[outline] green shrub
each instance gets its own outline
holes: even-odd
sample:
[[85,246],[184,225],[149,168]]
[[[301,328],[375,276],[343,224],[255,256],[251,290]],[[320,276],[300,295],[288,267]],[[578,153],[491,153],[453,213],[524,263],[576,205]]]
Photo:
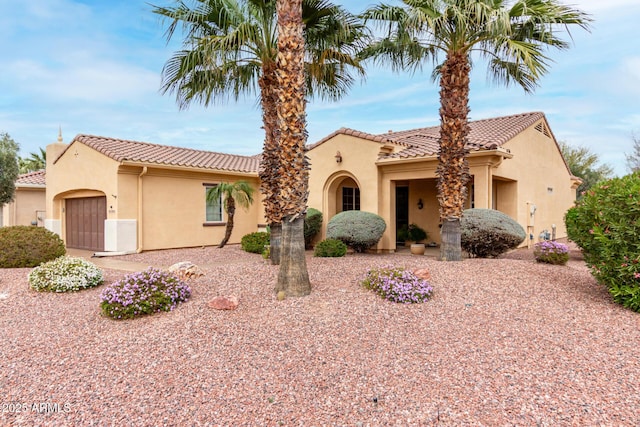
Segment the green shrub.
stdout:
[[130,274],[105,288],[100,295],[100,304],[103,314],[114,319],[127,319],[163,311],[172,311],[179,303],[187,300],[191,295],[191,289],[174,275],[168,272],[158,270],[151,267],[145,271]]
[[415,224],[410,224],[408,228],[408,240],[416,242],[420,242],[428,238],[428,233],[423,229],[417,225]]
[[568,246],[562,243],[551,241],[542,241],[534,245],[534,256],[537,262],[546,263],[557,265],[565,265],[569,259],[569,250]]
[[265,251],[265,246],[269,245],[270,241],[270,237],[269,233],[265,232],[255,232],[246,235],[242,237],[241,242],[241,246],[244,251],[252,253],[261,254]]
[[103,273],[96,265],[82,258],[66,256],[62,256],[54,260],[46,262],[35,268],[29,273],[28,280],[31,287],[37,291],[44,291],[61,292],[76,291],[97,286],[103,283]]
[[0,268],[28,268],[37,266],[44,262],[56,259],[66,253],[65,247],[63,242],[58,235],[42,227],[28,226],[12,226],[10,227],[0,227]]
[[432,296],[433,290],[428,281],[417,277],[414,273],[403,268],[389,266],[380,268],[369,270],[362,282],[363,287],[372,290],[389,301],[401,303],[417,303],[424,302]]
[[322,226],[323,217],[321,212],[318,210],[310,207],[307,211],[306,216],[304,220],[304,228],[305,248],[310,249],[313,240],[320,230]]
[[607,287],[615,302],[640,313],[640,238],[640,173],[635,173],[620,178],[616,178],[599,183],[588,190],[574,208],[570,209],[565,216],[568,235],[582,250],[585,260],[595,278]]
[[468,209],[463,211],[463,216],[461,222],[461,245],[464,250],[468,252],[470,256],[479,258],[496,257],[510,249],[516,248],[519,244],[523,242],[526,236],[524,229],[514,220],[505,214],[499,211],[490,209]]
[[397,229],[397,233],[396,238],[398,242],[405,242],[410,240],[409,237],[409,230],[407,225],[402,225],[401,227]]
[[342,257],[346,254],[347,250],[347,246],[341,241],[336,239],[325,239],[317,244],[314,249],[314,256],[319,257]]
[[386,224],[383,218],[373,213],[355,210],[350,210],[339,213],[330,219],[327,228],[327,238],[337,239],[342,241],[348,246],[353,248],[357,252],[364,252],[369,248],[377,244],[386,228]]

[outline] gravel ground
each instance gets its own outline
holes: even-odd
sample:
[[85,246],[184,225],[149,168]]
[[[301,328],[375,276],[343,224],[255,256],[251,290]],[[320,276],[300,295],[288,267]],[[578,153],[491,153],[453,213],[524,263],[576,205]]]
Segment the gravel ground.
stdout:
[[[640,315],[612,303],[605,289],[595,283],[576,250],[567,267],[536,264],[530,251],[520,250],[496,260],[469,259],[458,263],[443,263],[424,256],[358,254],[336,259],[307,258],[313,289],[311,296],[278,302],[272,291],[279,267],[267,265],[259,256],[241,252],[237,247],[152,252],[121,258],[160,266],[187,259],[201,266],[207,275],[192,282],[193,297],[172,312],[118,322],[101,316],[98,303],[101,287],[70,294],[36,293],[27,286],[28,269],[0,269],[0,347],[2,366],[0,381],[0,425],[81,426],[322,426],[438,425],[447,426],[640,426],[640,365],[638,358]],[[389,303],[359,286],[359,280],[370,267],[392,264],[431,270],[434,299],[418,306]],[[215,311],[206,306],[214,295],[238,294],[241,304],[236,311]],[[104,270],[109,283],[124,275],[124,271]]]

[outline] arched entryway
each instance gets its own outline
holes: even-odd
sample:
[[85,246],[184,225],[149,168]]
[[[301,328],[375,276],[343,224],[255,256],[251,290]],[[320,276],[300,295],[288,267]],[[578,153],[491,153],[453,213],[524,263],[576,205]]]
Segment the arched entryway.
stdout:
[[360,210],[361,202],[361,186],[355,176],[347,172],[342,171],[337,174],[328,178],[323,189],[323,216],[326,222],[337,213],[348,210]]

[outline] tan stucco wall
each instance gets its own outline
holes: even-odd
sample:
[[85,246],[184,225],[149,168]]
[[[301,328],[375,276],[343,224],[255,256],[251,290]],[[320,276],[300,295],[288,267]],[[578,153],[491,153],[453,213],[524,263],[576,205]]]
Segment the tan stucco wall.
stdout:
[[[0,208],[2,211],[2,222],[0,226],[31,225],[43,226],[44,214],[46,207],[46,202],[45,187],[25,187],[17,186],[16,189],[14,199],[11,203],[6,204]],[[41,212],[40,217],[36,214]]]
[[[518,193],[515,219],[527,230],[526,226],[533,223],[533,227],[528,231],[534,234],[534,242],[537,242],[539,233],[546,229],[551,232],[553,223],[556,225],[556,238],[566,238],[566,231],[563,219],[566,212],[575,202],[575,191],[572,187],[571,176],[562,158],[561,153],[552,135],[547,136],[537,130],[532,126],[504,145],[513,154],[513,158],[505,161],[493,171],[493,176],[504,177],[517,181],[517,189],[512,186],[511,191]],[[533,218],[529,214],[527,202],[535,204],[537,209]],[[504,194],[498,193],[498,202]],[[500,210],[508,213],[507,208]],[[543,119],[544,126],[548,125]]]
[[[309,177],[309,191],[308,206],[320,210],[323,214],[323,226],[320,234],[324,237],[327,223],[341,208],[340,189],[346,179],[351,185],[353,180],[358,186],[360,190],[360,210],[375,213],[384,217],[389,229],[389,219],[380,214],[380,202],[385,203],[390,201],[379,198],[381,182],[375,164],[381,147],[380,143],[366,140],[343,134],[339,134],[334,137],[315,147],[307,153],[311,164],[311,169]],[[335,155],[339,151],[343,160],[340,163],[336,162]],[[384,246],[379,243],[379,248]]]
[[[222,182],[234,182],[242,179],[251,183],[254,188],[254,202],[247,211],[237,205],[234,221],[234,227],[229,244],[239,243],[243,235],[258,231],[258,224],[265,222],[262,213],[257,177],[252,178],[195,172],[171,171],[150,168],[142,180],[142,245],[145,250],[212,245],[218,244],[225,235],[225,222],[205,225],[205,184],[216,184]],[[228,219],[223,212],[223,220]]]
[[[64,198],[107,196],[107,206],[114,206],[117,213],[118,205],[118,200],[112,196],[117,194],[117,182],[115,178],[118,170],[118,163],[102,154],[80,143],[72,143],[64,154],[54,163],[55,157],[47,155],[47,188],[46,192],[47,206],[47,218],[58,220],[64,220]],[[111,219],[118,218],[113,214],[108,212],[106,218]],[[64,225],[62,235],[64,240]]]

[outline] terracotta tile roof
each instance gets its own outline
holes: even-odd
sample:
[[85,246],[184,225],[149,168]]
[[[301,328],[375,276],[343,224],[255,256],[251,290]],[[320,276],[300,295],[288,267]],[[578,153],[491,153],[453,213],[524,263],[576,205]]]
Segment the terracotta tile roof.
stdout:
[[161,145],[144,142],[126,140],[90,135],[80,134],[75,137],[72,143],[79,142],[92,148],[110,158],[119,162],[124,161],[165,165],[249,173],[257,173],[260,160],[260,155],[246,156],[228,154],[170,146]]
[[348,128],[343,127],[334,132],[311,145],[307,146],[307,149],[312,149],[320,145],[334,137],[341,134],[345,135],[352,136],[363,139],[384,144],[391,143],[397,144],[407,147],[411,146],[405,143],[393,140],[387,137],[387,134],[376,135],[363,132]]
[[16,186],[40,186],[45,187],[45,170],[44,169],[35,171],[19,175],[15,182]]
[[[468,150],[496,149],[544,117],[543,112],[534,112],[474,121],[469,122],[470,130],[467,146]],[[384,158],[405,158],[437,155],[439,144],[438,145],[440,126],[429,127],[389,133],[378,135],[396,143],[404,144],[409,147],[394,154],[389,155]]]

